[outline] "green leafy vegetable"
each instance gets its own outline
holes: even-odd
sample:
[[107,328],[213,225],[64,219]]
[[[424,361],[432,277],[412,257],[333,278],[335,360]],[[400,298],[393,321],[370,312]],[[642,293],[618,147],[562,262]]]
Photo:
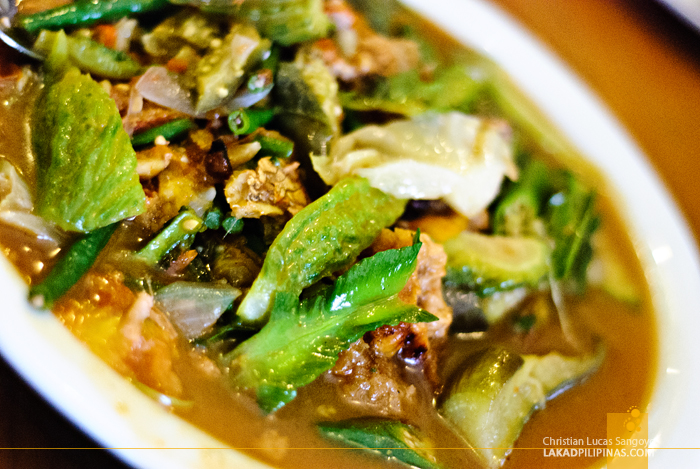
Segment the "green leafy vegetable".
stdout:
[[415,268],[420,243],[408,247],[381,252],[359,262],[337,280],[333,286],[322,290],[316,295],[299,302],[298,295],[286,291],[277,293],[270,320],[259,333],[234,350],[230,356],[233,382],[237,387],[256,390],[259,406],[268,413],[277,410],[296,396],[296,389],[309,383],[334,365],[340,352],[346,349],[365,333],[384,325],[395,325],[401,322],[430,322],[438,318],[413,305],[405,304],[397,297]]
[[238,316],[243,320],[253,321],[262,319],[269,310],[277,293],[286,292],[295,298],[305,288],[347,265],[378,236],[381,229],[392,224],[402,213],[406,203],[371,187],[366,179],[351,177],[342,180],[326,194],[303,209],[290,220],[269,248],[261,272],[238,309]]
[[352,447],[367,449],[370,452],[384,457],[390,460],[397,460],[411,466],[423,469],[435,469],[439,467],[431,450],[431,444],[421,433],[417,428],[394,420],[374,419],[354,419],[337,422],[323,422],[318,424],[318,429],[324,437]]
[[115,224],[98,229],[86,235],[73,244],[53,268],[47,277],[40,283],[32,287],[29,292],[29,297],[31,304],[48,309],[74,285],[78,282],[83,275],[88,271],[119,225]]
[[600,219],[595,210],[595,192],[587,189],[572,175],[568,173],[567,188],[550,198],[549,203],[548,232],[556,242],[552,255],[552,269],[555,279],[560,280],[572,279],[578,292],[585,288],[586,276],[586,271],[593,254],[593,249],[591,245],[591,237],[600,224]]
[[89,232],[143,212],[145,208],[145,196],[136,171],[136,156],[125,131],[116,105],[103,88],[87,75],[81,75],[77,69],[70,69],[57,83],[51,84],[36,106],[32,137],[37,159],[37,210],[39,214],[66,230]]
[[427,199],[442,199],[456,211],[468,218],[473,217],[489,206],[500,190],[505,175],[516,180],[518,172],[513,160],[510,138],[503,123],[458,112],[441,113],[430,112],[406,120],[395,120],[383,125],[368,125],[335,140],[329,156],[312,155],[311,159],[315,170],[329,186],[351,173],[367,178],[372,186],[398,198]]

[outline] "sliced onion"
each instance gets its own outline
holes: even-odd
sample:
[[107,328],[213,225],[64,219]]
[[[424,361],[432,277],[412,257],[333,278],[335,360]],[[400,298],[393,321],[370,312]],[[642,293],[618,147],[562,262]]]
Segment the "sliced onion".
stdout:
[[249,107],[257,103],[269,95],[272,89],[271,85],[260,91],[254,93],[244,88],[244,91],[238,93],[228,102],[222,107],[229,113],[236,110]]
[[2,211],[0,214],[0,222],[4,223],[29,233],[38,239],[52,243],[57,247],[65,246],[69,238],[64,232],[60,230],[52,223],[36,215],[29,213],[17,211]]
[[193,339],[202,335],[206,329],[215,323],[222,313],[226,311],[241,293],[239,289],[223,284],[213,284],[179,281],[162,288],[155,293],[156,306],[167,315],[175,327],[188,339]]
[[66,243],[68,236],[51,222],[31,213],[33,209],[32,197],[28,186],[11,163],[3,158],[0,158],[0,222],[7,224],[29,233],[39,239],[53,243],[58,248]]
[[143,110],[143,96],[135,86],[131,87],[127,111],[126,116],[138,113]]
[[195,112],[192,102],[192,95],[190,91],[183,88],[174,76],[164,66],[150,67],[137,82],[135,87],[145,99],[165,107],[179,111],[194,117],[203,117]]
[[[0,158],[0,211],[12,210],[29,211],[33,210],[33,203],[30,191],[26,183],[21,177],[14,166],[4,158]],[[3,191],[6,194],[2,195]]]

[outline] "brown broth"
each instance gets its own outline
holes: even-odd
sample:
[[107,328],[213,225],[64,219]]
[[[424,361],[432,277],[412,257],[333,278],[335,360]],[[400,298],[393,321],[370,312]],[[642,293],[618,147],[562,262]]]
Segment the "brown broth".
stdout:
[[[589,467],[600,462],[584,458],[561,459],[543,458],[543,437],[606,438],[606,412],[623,412],[633,406],[643,408],[650,397],[656,363],[656,327],[650,295],[645,285],[641,304],[629,306],[614,300],[603,292],[593,289],[582,299],[569,299],[573,314],[601,339],[606,347],[606,357],[599,371],[582,384],[547,403],[546,409],[535,413],[525,427],[504,467],[519,468]],[[319,381],[301,390],[297,399],[272,417],[263,417],[251,397],[235,393],[226,386],[225,379],[210,378],[202,372],[189,352],[189,345],[182,342],[175,368],[184,383],[186,398],[195,402],[193,409],[175,411],[184,418],[232,446],[276,466],[288,468],[308,468],[405,467],[365,456],[354,451],[331,446],[319,437],[314,427],[315,421],[353,416],[353,409],[340,401],[332,387]],[[571,152],[546,153],[531,140],[524,144],[550,163],[572,165],[589,185],[603,188],[599,206],[604,222],[602,232],[619,250],[637,284],[646,285],[644,273],[625,228],[614,208],[613,195],[597,172]],[[408,420],[422,428],[432,439],[438,449],[438,457],[450,468],[476,468],[481,466],[472,450],[442,422],[426,398],[423,407],[414,410]],[[32,184],[33,176],[28,140],[28,105],[32,100],[0,108],[0,153],[16,164]],[[0,225],[0,244],[5,254],[20,270],[28,281],[37,276],[32,266],[39,262],[49,262],[48,254],[29,240]],[[407,15],[407,21],[417,24],[442,50],[459,51],[459,55],[469,55],[467,51],[434,27]],[[262,434],[270,446],[284,446],[288,449],[279,460],[280,453],[263,448]],[[543,120],[539,123],[546,128],[551,127]],[[334,409],[334,414],[327,416],[328,408]]]

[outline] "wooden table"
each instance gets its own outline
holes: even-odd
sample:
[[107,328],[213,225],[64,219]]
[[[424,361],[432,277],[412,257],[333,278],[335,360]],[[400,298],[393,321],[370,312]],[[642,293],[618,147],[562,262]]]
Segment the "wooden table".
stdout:
[[[637,141],[668,186],[696,235],[700,234],[700,203],[697,182],[700,172],[700,34],[680,21],[658,4],[650,0],[492,0],[524,24],[575,70],[606,103]],[[46,404],[0,359],[0,447],[26,448],[31,447],[94,448],[94,444]],[[109,454],[100,450],[30,450],[0,450],[0,468],[115,468],[123,466]]]

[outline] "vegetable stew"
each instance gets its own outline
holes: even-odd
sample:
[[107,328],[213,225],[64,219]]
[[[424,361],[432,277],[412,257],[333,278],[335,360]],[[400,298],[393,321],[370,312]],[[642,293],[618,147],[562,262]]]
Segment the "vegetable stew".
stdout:
[[[605,438],[605,414],[644,405],[651,391],[655,348],[654,316],[642,269],[602,179],[572,152],[551,149],[544,140],[557,137],[546,122],[519,111],[529,105],[495,67],[394,3],[297,0],[186,2],[115,0],[31,13],[44,7],[27,2],[13,24],[35,38],[34,47],[48,58],[41,66],[2,56],[0,125],[10,130],[0,146],[0,244],[30,285],[29,301],[38,309],[49,309],[86,345],[145,394],[223,441],[279,467],[523,467],[547,465],[540,452],[517,449],[540,447],[543,436]],[[577,458],[573,463],[588,467],[596,461]]]

